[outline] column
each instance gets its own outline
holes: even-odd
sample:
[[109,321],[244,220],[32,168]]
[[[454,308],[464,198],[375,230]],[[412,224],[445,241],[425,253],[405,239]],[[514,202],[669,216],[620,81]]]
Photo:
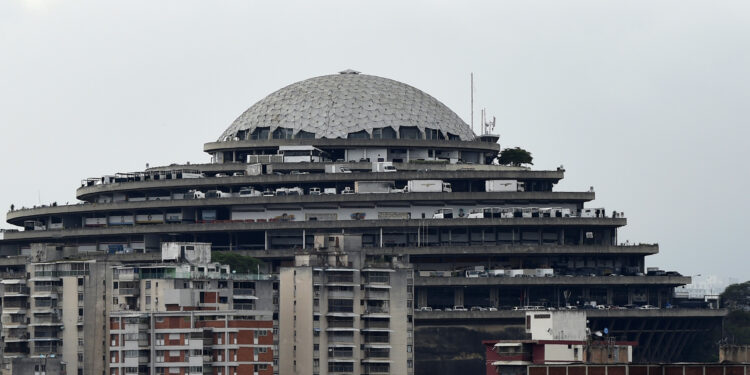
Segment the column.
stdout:
[[489,292],[489,296],[490,306],[492,307],[499,308],[500,301],[499,298],[499,288],[497,287],[491,287]]
[[454,289],[454,306],[463,306],[464,304],[464,289],[461,287]]

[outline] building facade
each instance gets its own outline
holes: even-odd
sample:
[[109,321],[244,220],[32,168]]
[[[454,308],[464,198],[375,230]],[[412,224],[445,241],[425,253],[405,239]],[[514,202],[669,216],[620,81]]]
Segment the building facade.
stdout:
[[[628,222],[622,213],[592,206],[594,191],[555,191],[554,187],[564,176],[565,169],[543,170],[497,165],[499,135],[474,133],[456,114],[433,97],[407,84],[348,70],[296,83],[280,89],[249,108],[214,141],[203,146],[211,161],[204,164],[179,164],[85,179],[75,193],[80,204],[20,208],[7,213],[7,222],[20,228],[2,233],[0,266],[10,276],[3,280],[3,348],[6,358],[31,356],[42,351],[64,353],[69,373],[99,374],[110,367],[109,315],[175,313],[169,306],[199,306],[225,312],[271,312],[281,356],[287,356],[287,331],[301,343],[288,354],[323,373],[405,373],[413,366],[416,374],[458,371],[474,364],[460,359],[481,356],[474,343],[523,330],[524,309],[588,309],[592,327],[607,327],[623,340],[640,342],[633,358],[669,360],[680,357],[681,349],[702,332],[718,324],[725,311],[705,308],[677,308],[672,290],[691,281],[677,272],[646,268],[646,256],[658,253],[657,244],[621,244],[616,233]],[[250,289],[250,280],[213,279],[190,263],[178,265],[160,257],[166,243],[209,243],[213,251],[226,251],[263,260],[255,274],[279,277],[267,296],[234,295],[231,289]],[[316,263],[316,239],[338,234],[356,239],[358,263],[335,266]],[[54,274],[45,267],[73,267],[73,263],[96,268],[95,275]],[[340,338],[355,347],[350,351],[320,349]],[[40,246],[54,246],[47,261],[34,256]],[[387,323],[369,312],[386,306],[391,316]],[[81,280],[84,284],[83,311],[75,304]],[[387,279],[390,289],[385,293],[369,280]],[[376,341],[389,341],[388,362],[380,358],[385,354]],[[329,286],[329,276],[353,281]],[[46,304],[61,312],[32,312]],[[146,273],[176,276],[157,279],[143,278]],[[84,335],[75,334],[82,311]],[[343,308],[352,316],[327,316]],[[66,293],[61,306],[52,293]],[[310,256],[310,264],[298,263],[301,256]],[[81,338],[85,350],[79,351],[75,340]],[[281,374],[292,370],[278,366],[273,369]],[[295,294],[292,285],[311,293]],[[445,334],[463,339],[440,340]],[[290,327],[281,321],[299,319]],[[301,299],[290,306],[288,296]]]

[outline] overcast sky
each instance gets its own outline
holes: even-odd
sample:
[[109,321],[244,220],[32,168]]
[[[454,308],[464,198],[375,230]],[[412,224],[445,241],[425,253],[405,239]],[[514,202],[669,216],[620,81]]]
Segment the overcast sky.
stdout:
[[749,124],[750,116],[750,3],[746,1],[371,1],[200,1],[2,0],[0,6],[0,209],[53,202],[73,202],[80,179],[176,162],[208,162],[202,143],[215,140],[245,108],[289,83],[350,68],[408,83],[438,98],[469,122],[469,73],[475,72],[476,113],[484,106],[496,118],[502,147],[520,146],[532,151],[537,169],[553,169],[562,164],[568,172],[556,191],[579,191],[594,186],[598,198],[590,206],[625,212],[629,225],[620,231],[620,241],[660,243],[660,255],[647,257],[647,265],[693,274],[750,279],[747,229],[750,212]]

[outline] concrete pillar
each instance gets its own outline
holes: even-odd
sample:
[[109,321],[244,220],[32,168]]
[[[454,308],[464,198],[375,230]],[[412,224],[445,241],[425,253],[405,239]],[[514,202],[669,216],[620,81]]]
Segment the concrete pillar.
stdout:
[[422,288],[418,291],[417,296],[417,307],[419,308],[423,307],[428,306],[427,297],[427,288]]
[[633,293],[632,289],[628,288],[627,291],[627,304],[632,304],[633,302]]
[[613,305],[613,289],[610,287],[608,287],[606,293],[606,304],[609,305]]
[[560,245],[564,245],[565,241],[565,239],[564,235],[565,231],[564,229],[560,229],[559,231],[559,235],[558,244]]
[[264,250],[267,251],[269,250],[269,245],[268,234],[268,230],[264,231]]
[[463,306],[464,304],[464,289],[461,287],[454,289],[454,306]]
[[492,307],[499,308],[500,301],[499,298],[499,288],[497,287],[491,287],[489,293],[489,298],[490,306]]

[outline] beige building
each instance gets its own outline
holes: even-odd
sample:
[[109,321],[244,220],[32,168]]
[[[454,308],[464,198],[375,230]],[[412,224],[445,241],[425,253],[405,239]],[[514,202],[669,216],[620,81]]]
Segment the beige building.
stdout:
[[[85,261],[47,260],[55,258],[55,252],[64,251],[61,247],[49,244],[32,244],[33,253],[29,262],[12,266],[6,266],[3,273],[1,298],[3,303],[2,318],[2,340],[3,360],[2,373],[12,374],[13,362],[25,358],[56,358],[62,361],[52,361],[47,364],[49,371],[57,371],[54,366],[64,365],[64,372],[69,374],[100,373],[103,368],[101,358],[104,352],[103,339],[105,324],[102,299],[104,295],[103,276],[103,264],[92,260]],[[91,373],[84,370],[91,369]]]
[[280,284],[279,345],[280,374],[309,374],[311,368],[313,374],[413,374],[413,318],[412,314],[413,278],[412,269],[401,264],[398,258],[389,261],[368,259],[361,254],[361,237],[338,235],[315,235],[315,247],[313,251],[297,254],[294,267],[283,267],[280,272]]

